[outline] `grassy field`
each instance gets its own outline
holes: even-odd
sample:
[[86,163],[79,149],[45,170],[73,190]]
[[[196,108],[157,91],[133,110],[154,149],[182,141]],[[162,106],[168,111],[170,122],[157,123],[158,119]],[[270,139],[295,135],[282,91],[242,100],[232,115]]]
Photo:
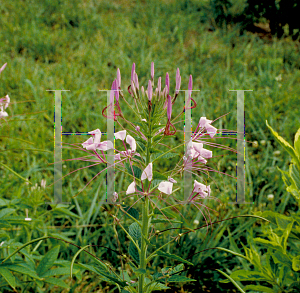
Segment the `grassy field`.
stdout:
[[[260,38],[257,34],[249,32],[241,35],[237,26],[224,29],[213,28],[209,10],[204,9],[206,2],[184,1],[84,1],[63,2],[57,0],[33,1],[19,1],[11,0],[1,4],[0,67],[7,61],[7,67],[1,74],[0,91],[2,96],[9,94],[11,101],[8,111],[7,123],[2,120],[0,126],[0,148],[1,162],[34,184],[46,179],[49,186],[53,181],[53,138],[54,93],[45,90],[64,89],[70,91],[62,93],[62,132],[87,132],[97,128],[106,132],[106,120],[101,113],[106,104],[106,96],[99,89],[109,89],[116,76],[117,68],[121,71],[123,90],[131,100],[126,90],[130,82],[131,65],[135,62],[140,84],[146,87],[150,74],[151,61],[155,62],[155,80],[169,72],[171,89],[175,88],[175,74],[178,66],[182,77],[182,89],[187,89],[189,74],[193,75],[193,89],[202,90],[192,94],[198,105],[192,112],[194,130],[201,116],[213,120],[226,113],[231,113],[216,122],[215,127],[236,130],[236,95],[228,89],[253,89],[245,94],[246,169],[246,200],[255,204],[235,206],[227,203],[236,199],[236,180],[228,176],[210,174],[219,185],[208,179],[215,196],[223,202],[222,206],[212,201],[206,203],[217,212],[211,214],[213,221],[220,215],[226,218],[268,209],[287,214],[289,210],[296,210],[298,206],[290,194],[286,192],[280,173],[275,166],[287,171],[289,164],[289,157],[274,140],[266,125],[266,121],[291,144],[299,127],[300,65],[299,42],[287,37],[279,40],[275,36],[270,40]],[[99,171],[99,167],[84,169],[69,175],[63,182],[63,200],[72,202],[70,211],[83,218],[77,219],[71,214],[47,216],[50,207],[42,203],[53,195],[53,185],[35,196],[22,180],[3,166],[0,170],[0,199],[10,200],[9,207],[15,208],[13,215],[25,217],[25,208],[29,208],[29,216],[37,220],[27,224],[16,224],[2,232],[0,241],[14,240],[21,243],[46,235],[60,236],[80,246],[89,244],[102,245],[118,250],[108,214],[114,209],[108,206],[105,213],[97,203],[105,194],[105,178],[103,174],[75,198],[71,198]],[[233,285],[218,283],[223,277],[213,269],[219,268],[228,273],[243,265],[239,259],[211,250],[193,257],[192,261],[198,264],[188,272],[197,282],[175,286],[169,292],[237,292]],[[250,220],[245,218],[225,222],[222,227],[217,227],[221,233],[204,243],[205,231],[195,233],[169,248],[172,253],[187,257],[190,253],[217,246],[228,248],[230,231],[237,231],[234,238],[246,245],[249,234],[241,227]],[[92,273],[86,273],[81,280],[74,278],[71,291],[45,283],[43,291],[30,282],[24,292],[115,292],[113,287],[95,277]],[[214,149],[213,154],[217,157],[207,163],[213,168],[234,176],[236,155],[227,151]],[[95,247],[90,250],[116,267],[120,266],[120,262],[112,252]],[[78,249],[66,244],[60,247],[59,260],[71,260]],[[49,239],[36,248],[36,260],[60,241]],[[68,161],[63,164],[63,175],[88,164],[84,162]],[[187,225],[193,226],[194,218],[204,223],[203,216],[197,210],[186,213]],[[63,143],[81,143],[86,140],[87,136],[63,136]],[[63,149],[63,160],[82,156],[82,152]],[[224,138],[217,138],[211,141],[236,148],[236,141]],[[170,145],[183,138],[183,123],[178,125],[176,137],[170,140]],[[118,177],[115,190],[125,190],[130,182]],[[184,98],[183,93],[173,107],[174,115],[182,110]],[[253,220],[249,229],[256,235],[260,230],[260,222]],[[76,261],[87,264],[92,261],[87,254],[81,254]],[[173,167],[174,161],[159,165],[164,172]],[[120,105],[129,120],[134,118],[126,105]],[[126,237],[120,232],[120,241],[126,250]],[[267,194],[274,194],[274,202],[267,201]],[[5,258],[10,252],[3,249],[1,258]],[[155,259],[155,265],[162,267],[162,260]],[[167,236],[159,241],[163,243],[168,240]],[[98,225],[89,228],[83,225]],[[174,264],[169,260],[165,264]]]

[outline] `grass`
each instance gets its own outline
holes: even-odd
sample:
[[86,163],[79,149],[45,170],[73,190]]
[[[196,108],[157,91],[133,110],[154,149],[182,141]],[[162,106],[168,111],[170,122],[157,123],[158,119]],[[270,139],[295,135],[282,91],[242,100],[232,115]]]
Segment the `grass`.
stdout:
[[[0,90],[2,95],[9,94],[12,102],[7,111],[9,115],[9,124],[1,123],[0,133],[2,137],[0,150],[1,161],[22,176],[35,183],[47,178],[47,185],[53,181],[53,143],[53,118],[54,94],[46,89],[68,89],[63,93],[62,120],[63,132],[85,132],[98,128],[105,132],[106,120],[100,113],[106,105],[106,96],[97,90],[109,89],[119,67],[122,75],[122,87],[126,93],[130,80],[131,65],[135,62],[140,84],[146,85],[150,75],[150,63],[155,62],[155,80],[161,75],[164,82],[166,71],[170,74],[171,89],[175,88],[175,73],[178,66],[182,77],[182,90],[187,88],[189,75],[193,74],[193,88],[202,90],[193,94],[198,106],[192,113],[194,130],[201,116],[214,119],[226,113],[232,112],[216,123],[215,127],[236,130],[236,94],[227,90],[232,89],[254,89],[245,94],[245,128],[247,141],[258,141],[258,148],[246,143],[246,189],[247,201],[254,201],[255,205],[227,206],[225,210],[211,201],[211,207],[225,214],[230,212],[234,215],[250,213],[272,207],[267,200],[267,194],[275,194],[276,209],[283,213],[296,207],[294,200],[286,191],[276,166],[284,170],[288,169],[289,158],[273,139],[265,124],[266,120],[281,135],[291,143],[299,126],[299,109],[298,104],[300,89],[299,81],[300,73],[299,42],[294,42],[289,38],[266,41],[251,33],[240,35],[238,29],[210,31],[209,14],[205,13],[203,2],[189,1],[83,1],[70,3],[52,0],[48,1],[12,1],[2,4],[0,23],[5,29],[0,36],[0,64],[9,63],[1,75]],[[71,199],[100,169],[94,167],[73,173],[63,181],[64,200],[72,202],[72,212],[83,216],[79,221],[69,216],[67,225],[104,224],[105,215],[97,203],[106,191],[102,178],[96,181],[75,199]],[[105,244],[117,248],[115,238],[107,233],[108,227],[67,229],[76,236],[66,236],[82,246],[89,242]],[[30,196],[23,181],[3,167],[0,171],[2,180],[0,188],[1,197],[10,199]],[[219,191],[213,183],[212,188],[218,198],[224,202],[235,200],[236,189],[235,180],[226,176],[213,175],[218,184]],[[212,160],[211,167],[235,176],[235,154],[215,150],[214,155],[227,155],[220,159]],[[63,174],[87,165],[83,162],[71,162],[64,163]],[[87,136],[63,136],[63,143],[82,143]],[[84,153],[63,150],[63,159],[78,157]],[[236,142],[228,139],[216,139],[212,141],[236,148]],[[63,259],[69,259],[77,250],[65,245]],[[183,95],[173,107],[174,113],[179,113],[183,106]],[[10,231],[10,238],[19,237],[21,242],[26,240],[25,235]],[[116,181],[120,189],[126,190],[128,184],[125,179]],[[116,264],[112,256],[98,249],[97,253]],[[48,219],[47,225],[64,224],[63,220]],[[213,255],[217,266],[223,265],[217,260],[222,254],[218,252]],[[191,214],[187,216],[191,223],[197,217],[201,222],[201,217]],[[218,273],[213,273],[211,278],[215,283],[221,277]],[[124,112],[133,120],[132,112],[124,105]],[[177,139],[183,139],[182,127],[178,127]],[[166,171],[172,166],[171,162],[159,166]],[[245,220],[233,221],[232,226],[240,225]],[[277,148],[282,152],[277,158],[273,153]],[[80,262],[88,262],[86,256],[80,255]],[[218,290],[226,289],[230,284],[221,284]],[[174,246],[170,248],[174,253],[182,249]],[[46,189],[46,194],[51,195],[53,191],[52,187]],[[195,288],[185,284],[190,291],[181,292],[194,292]],[[196,260],[204,262],[209,258],[204,256]],[[25,215],[25,211],[20,208],[17,215]],[[237,261],[228,259],[232,264],[232,271]],[[261,145],[261,140],[269,141],[266,146]],[[38,251],[45,253],[44,243]],[[196,287],[205,276],[200,275]],[[48,208],[44,205],[39,208],[41,212]],[[27,140],[26,144],[13,138]],[[125,236],[120,234],[121,240],[126,241]],[[281,74],[282,81],[275,80]],[[172,137],[171,144],[176,142]]]

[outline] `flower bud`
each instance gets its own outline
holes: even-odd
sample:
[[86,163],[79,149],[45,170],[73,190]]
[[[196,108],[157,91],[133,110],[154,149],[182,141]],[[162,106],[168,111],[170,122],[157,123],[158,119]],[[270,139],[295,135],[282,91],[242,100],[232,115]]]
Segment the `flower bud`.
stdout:
[[273,201],[274,199],[274,195],[272,194],[270,194],[267,196],[268,200],[269,201]]
[[154,62],[152,62],[151,65],[151,79],[154,80]]
[[260,142],[263,147],[266,143],[266,141],[265,140],[261,140]]
[[255,141],[252,143],[253,147],[256,147],[254,148],[258,147],[258,143],[259,142]]
[[275,156],[278,156],[282,153],[278,150],[277,150],[273,152],[274,157]]
[[199,225],[199,222],[196,218],[193,223],[195,225]]

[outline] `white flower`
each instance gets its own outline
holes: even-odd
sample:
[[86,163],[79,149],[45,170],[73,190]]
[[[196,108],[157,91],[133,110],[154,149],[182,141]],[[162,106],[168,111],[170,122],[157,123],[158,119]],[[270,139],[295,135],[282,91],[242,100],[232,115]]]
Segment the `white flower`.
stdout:
[[130,135],[127,135],[126,140],[126,141],[130,146],[132,151],[135,152],[136,150],[136,142],[134,138]]
[[114,196],[112,201],[115,202],[116,202],[117,198],[118,200],[118,196],[117,192],[114,192],[113,195]]
[[150,182],[152,179],[152,163],[149,163],[148,165],[143,172],[141,178],[142,181],[146,179],[147,178]]
[[173,183],[177,183],[178,182],[169,176],[168,177],[168,181]]
[[196,218],[193,223],[195,225],[199,225],[199,222]]
[[122,130],[124,131],[120,131],[116,133],[115,132],[115,137],[116,139],[120,139],[120,140],[124,141],[126,136],[126,130]]
[[164,193],[170,195],[172,192],[173,183],[165,181],[164,181],[160,182],[160,183],[158,187],[158,191],[159,190]]
[[131,194],[135,192],[135,182],[132,182],[128,187],[127,192],[126,190],[126,195]]
[[46,181],[47,180],[43,179],[41,181],[41,188],[42,186],[45,190],[46,185]]
[[274,197],[274,195],[272,194],[270,194],[267,196],[269,201],[273,201]]

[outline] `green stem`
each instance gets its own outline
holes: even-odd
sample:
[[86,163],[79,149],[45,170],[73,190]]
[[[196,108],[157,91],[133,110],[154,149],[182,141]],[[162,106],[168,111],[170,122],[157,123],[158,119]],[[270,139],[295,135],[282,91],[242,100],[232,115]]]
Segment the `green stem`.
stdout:
[[[151,220],[151,218],[149,214],[149,199],[147,195],[145,197],[145,201],[143,202],[142,215],[142,229],[141,227],[143,237],[141,239],[140,261],[140,263],[139,268],[142,269],[146,270],[147,264],[147,244],[145,239],[148,239],[149,227]],[[150,162],[151,158],[150,151],[152,141],[151,134],[151,130],[150,113],[148,122],[149,132],[147,147],[146,165],[147,167]],[[143,293],[143,290],[145,274],[140,274],[138,278],[138,293]],[[148,188],[150,183],[147,179],[144,186],[144,190],[148,190]]]

